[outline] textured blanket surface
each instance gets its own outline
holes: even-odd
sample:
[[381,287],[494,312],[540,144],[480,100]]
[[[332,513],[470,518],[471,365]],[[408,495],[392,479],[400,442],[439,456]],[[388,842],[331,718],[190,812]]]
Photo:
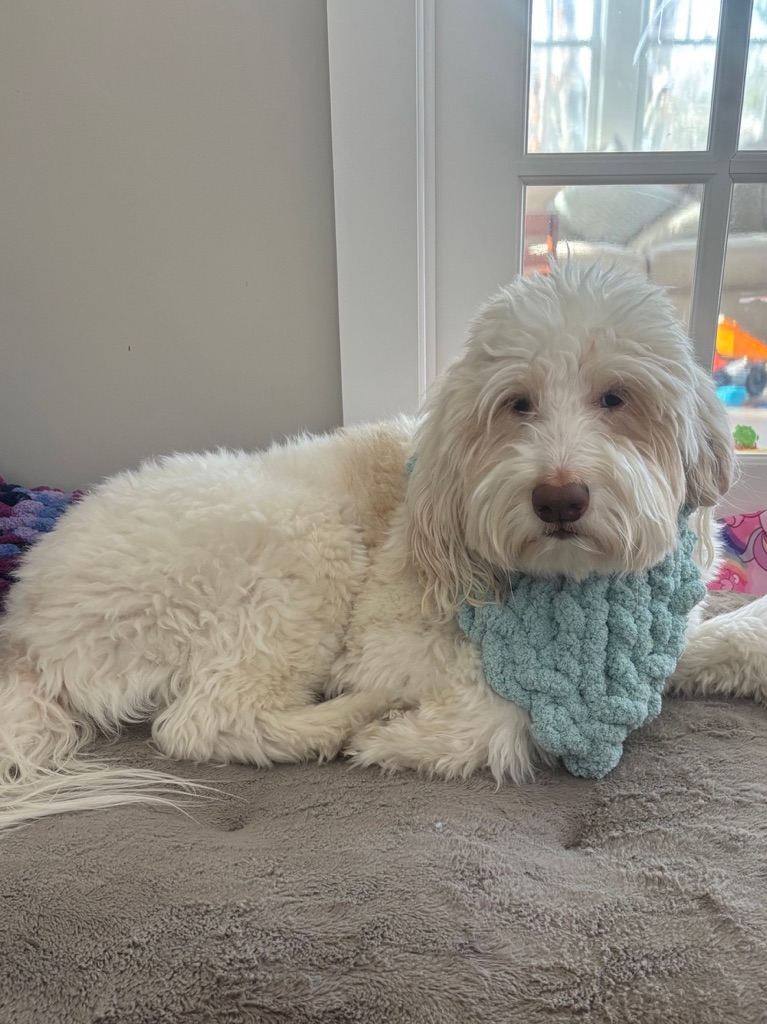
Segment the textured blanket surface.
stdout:
[[[630,736],[621,765],[599,782],[550,771],[528,786],[496,788],[489,777],[449,783],[349,769],[345,764],[285,766],[266,772],[243,767],[170,766],[177,774],[214,780],[228,795],[195,807],[193,818],[162,809],[126,808],[84,813],[44,821],[0,839],[0,1018],[2,1024],[387,1024],[602,1024],[755,1024],[767,1020],[767,712],[749,703],[669,700],[655,722]],[[143,730],[133,732],[112,749],[122,763],[152,765]]]

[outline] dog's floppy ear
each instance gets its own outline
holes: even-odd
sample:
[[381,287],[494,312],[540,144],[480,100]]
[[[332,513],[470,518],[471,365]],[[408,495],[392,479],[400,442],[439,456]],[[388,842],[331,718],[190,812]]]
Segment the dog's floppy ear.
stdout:
[[436,464],[430,464],[420,451],[411,474],[407,494],[409,548],[424,583],[424,601],[444,619],[452,617],[456,607],[472,590],[476,569],[463,541],[463,504],[458,476],[453,468],[442,465],[443,459],[438,459]]
[[686,462],[686,502],[693,507],[715,507],[731,486],[736,472],[736,461],[732,436],[724,407],[715,394],[713,383],[708,375],[696,365],[694,385],[695,390],[693,420],[689,425],[692,432]]
[[475,595],[491,592],[497,587],[493,572],[466,544],[464,516],[465,512],[464,478],[467,466],[471,461],[466,424],[471,403],[462,408],[471,392],[462,381],[461,373],[454,370],[434,391],[427,406],[428,411],[415,436],[415,458],[412,462],[406,498],[408,547],[424,585],[424,605],[444,619],[452,618],[459,603]]

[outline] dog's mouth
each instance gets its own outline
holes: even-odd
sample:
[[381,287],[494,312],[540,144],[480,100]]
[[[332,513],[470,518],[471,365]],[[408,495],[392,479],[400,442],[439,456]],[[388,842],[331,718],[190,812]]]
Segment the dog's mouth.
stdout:
[[[564,574],[575,579],[582,579],[590,573],[608,571],[608,561],[598,537],[594,535],[591,528],[586,528],[580,523],[551,523],[535,537],[531,537],[525,547],[515,558],[515,567],[538,576],[557,576]],[[613,562],[609,560],[609,572],[614,571]]]
[[562,526],[558,526],[547,531],[546,536],[557,539],[564,540],[571,539],[578,536],[578,531],[572,527]]

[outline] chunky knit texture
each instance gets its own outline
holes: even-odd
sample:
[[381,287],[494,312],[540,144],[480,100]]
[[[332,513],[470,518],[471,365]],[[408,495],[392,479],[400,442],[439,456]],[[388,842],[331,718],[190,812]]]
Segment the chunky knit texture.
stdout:
[[592,575],[580,583],[564,577],[542,579],[518,573],[511,578],[511,593],[505,604],[463,605],[458,622],[468,637],[482,647],[483,667],[488,683],[498,694],[530,710],[534,737],[543,749],[563,759],[566,768],[575,775],[600,778],[617,766],[628,733],[660,713],[662,687],[681,656],[687,619],[693,607],[704,598],[705,589],[692,558],[695,537],[684,514],[680,516],[679,545],[657,565],[643,573],[620,576]]

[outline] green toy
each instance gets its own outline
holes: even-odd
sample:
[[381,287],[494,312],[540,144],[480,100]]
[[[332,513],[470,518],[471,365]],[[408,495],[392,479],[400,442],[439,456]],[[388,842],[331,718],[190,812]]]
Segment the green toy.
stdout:
[[758,435],[754,428],[748,425],[736,425],[733,431],[733,435],[735,446],[739,449],[754,449],[757,447]]

